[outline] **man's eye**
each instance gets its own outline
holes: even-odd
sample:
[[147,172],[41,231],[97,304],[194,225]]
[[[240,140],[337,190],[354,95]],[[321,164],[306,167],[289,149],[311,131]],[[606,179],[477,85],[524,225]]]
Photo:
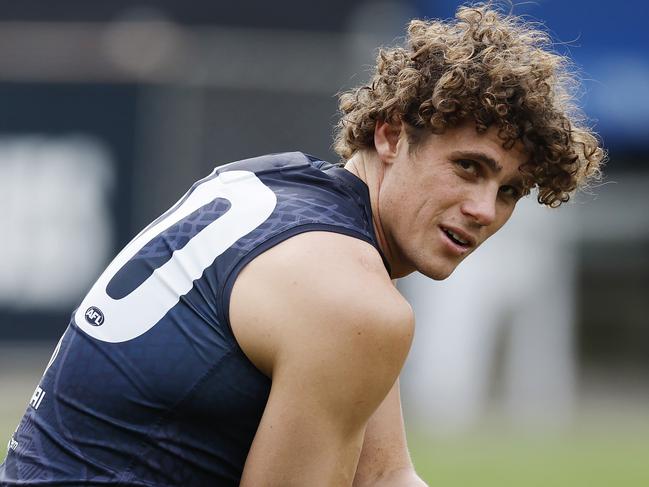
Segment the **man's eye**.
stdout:
[[477,173],[477,166],[475,162],[471,160],[458,160],[457,163],[462,169],[468,172],[473,174]]
[[507,196],[517,200],[518,199],[519,199],[522,193],[519,189],[513,186],[512,186],[506,185],[508,186],[502,186],[500,189],[501,192]]

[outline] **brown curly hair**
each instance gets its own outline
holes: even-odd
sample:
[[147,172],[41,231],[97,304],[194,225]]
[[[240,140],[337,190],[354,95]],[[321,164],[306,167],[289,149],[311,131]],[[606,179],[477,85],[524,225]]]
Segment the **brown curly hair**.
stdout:
[[335,150],[343,159],[349,159],[356,151],[374,148],[373,138],[376,122],[401,120],[406,123],[408,137],[414,145],[429,131],[440,133],[471,118],[475,121],[477,132],[483,132],[494,124],[505,148],[509,149],[518,141],[522,142],[530,159],[520,168],[530,188],[538,187],[538,201],[553,208],[568,200],[575,190],[600,177],[605,154],[595,134],[588,128],[584,117],[573,102],[575,90],[578,86],[569,59],[552,51],[550,37],[534,25],[510,14],[502,14],[491,3],[459,7],[454,21],[414,20],[408,25],[407,48],[380,49],[374,74],[369,84],[341,94],[339,107],[342,114],[336,130]]

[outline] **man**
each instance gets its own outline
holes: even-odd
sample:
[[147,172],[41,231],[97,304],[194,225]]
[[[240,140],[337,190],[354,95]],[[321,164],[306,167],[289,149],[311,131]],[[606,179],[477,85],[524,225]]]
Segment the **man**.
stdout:
[[391,282],[416,270],[434,279],[445,279],[456,266],[508,220],[518,199],[536,185],[540,202],[556,207],[598,170],[604,155],[593,135],[572,114],[563,59],[543,49],[547,38],[511,17],[481,7],[459,9],[455,22],[411,22],[407,47],[381,51],[372,83],[342,95],[337,150],[346,161],[344,169],[300,153],[277,154],[224,165],[196,184],[177,204],[141,232],[112,262],[76,310],[13,438],[0,475],[3,485],[278,486],[421,486],[406,449],[397,380],[414,334],[413,312]]

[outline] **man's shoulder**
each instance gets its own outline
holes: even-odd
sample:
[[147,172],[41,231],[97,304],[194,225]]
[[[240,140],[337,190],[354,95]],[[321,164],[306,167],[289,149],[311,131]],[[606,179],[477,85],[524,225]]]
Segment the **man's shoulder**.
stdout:
[[230,171],[243,170],[256,173],[268,171],[270,169],[282,169],[292,167],[300,167],[309,165],[314,159],[306,154],[298,151],[289,152],[266,154],[223,164],[217,167],[217,171],[221,173]]
[[[294,294],[303,299],[328,305],[334,301],[351,307],[354,303],[358,306],[369,304],[375,307],[381,305],[377,301],[388,295],[403,299],[394,286],[377,248],[365,240],[332,231],[309,231],[294,236],[285,240],[256,258],[248,267],[247,272],[256,272],[263,283],[270,280],[278,285],[283,284],[293,287]],[[304,287],[296,287],[294,283],[309,284]]]
[[[327,339],[344,341],[352,338],[355,334],[367,336],[369,342],[384,335],[394,337],[404,335],[407,340],[412,331],[412,309],[393,285],[376,248],[359,239],[335,233],[314,231],[300,234],[285,241],[256,258],[243,270],[234,286],[230,307],[230,317],[234,333],[245,351],[248,346],[254,356],[257,349],[263,365],[272,363],[274,354],[284,347],[298,347],[306,341]],[[259,340],[260,335],[265,337],[262,345]]]

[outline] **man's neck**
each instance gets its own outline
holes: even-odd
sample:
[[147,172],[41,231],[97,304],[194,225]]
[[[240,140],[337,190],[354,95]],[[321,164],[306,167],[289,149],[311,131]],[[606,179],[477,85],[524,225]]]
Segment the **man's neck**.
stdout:
[[361,179],[368,187],[372,213],[372,222],[379,246],[384,256],[390,265],[393,275],[398,272],[396,265],[395,253],[390,242],[389,236],[382,225],[381,218],[379,200],[380,202],[380,190],[384,175],[384,168],[382,163],[374,151],[358,151],[345,164],[344,168]]

